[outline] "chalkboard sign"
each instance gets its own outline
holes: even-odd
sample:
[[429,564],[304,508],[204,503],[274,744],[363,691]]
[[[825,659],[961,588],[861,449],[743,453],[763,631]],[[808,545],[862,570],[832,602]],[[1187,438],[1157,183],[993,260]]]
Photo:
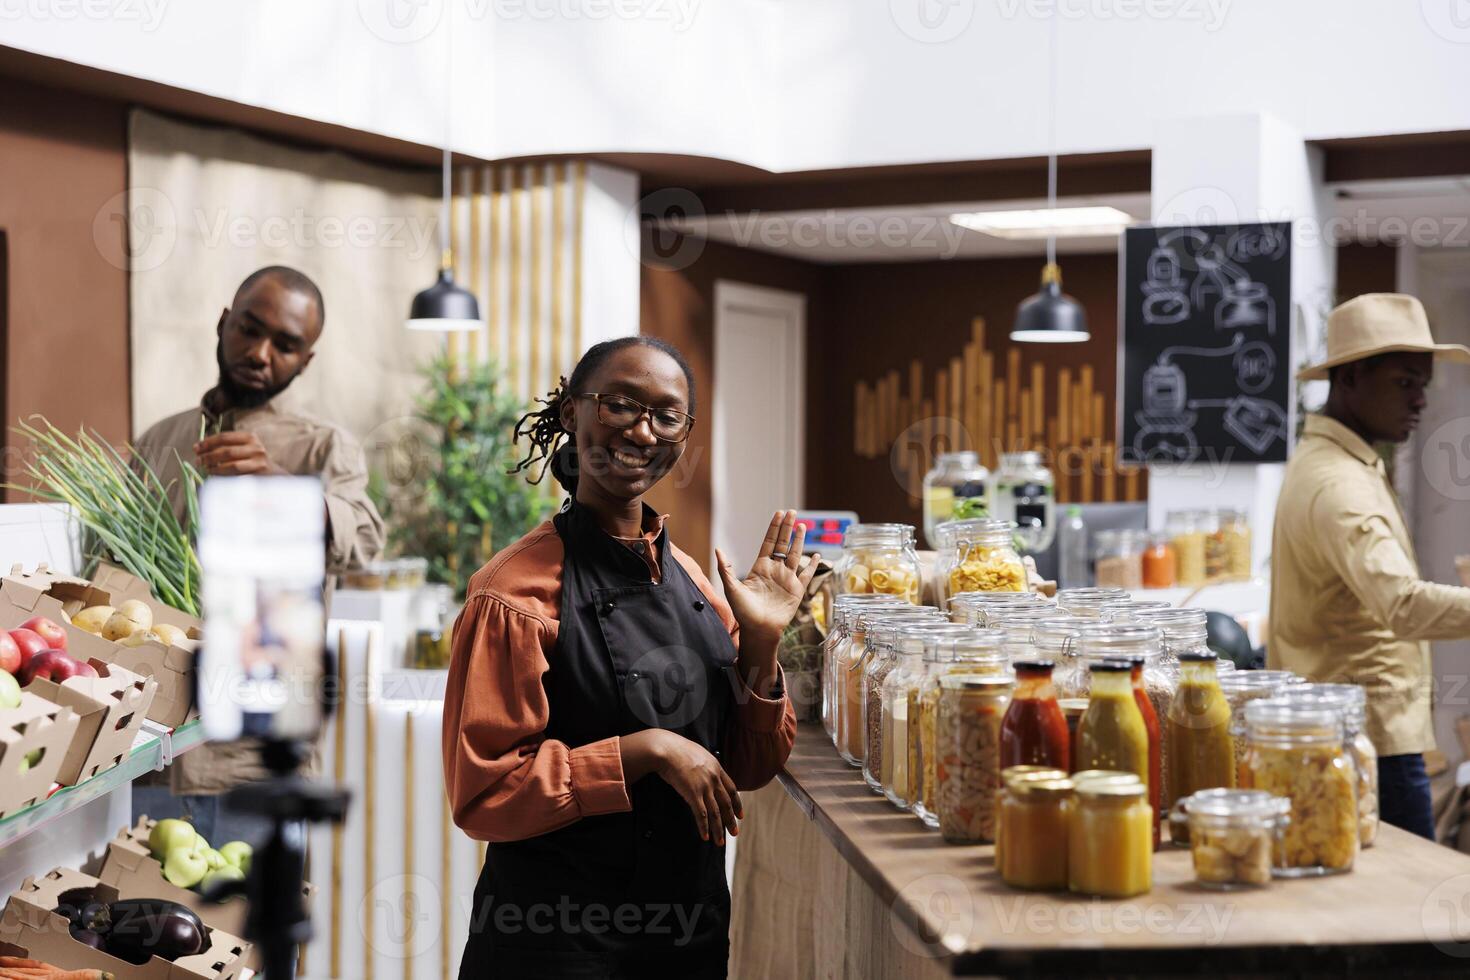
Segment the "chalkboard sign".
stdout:
[[1124,231],[1120,322],[1123,326],[1122,368],[1120,372],[1121,456],[1127,461],[1176,463],[1194,461],[1277,462],[1286,460],[1288,431],[1291,252],[1289,223],[1184,227],[1136,227]]

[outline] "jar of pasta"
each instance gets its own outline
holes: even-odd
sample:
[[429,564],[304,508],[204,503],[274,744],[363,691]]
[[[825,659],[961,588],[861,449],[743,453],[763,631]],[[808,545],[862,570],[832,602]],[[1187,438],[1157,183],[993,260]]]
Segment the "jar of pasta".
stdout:
[[844,538],[843,551],[834,568],[834,577],[838,594],[888,594],[901,596],[912,604],[919,605],[921,590],[921,572],[914,539],[914,527],[904,524],[855,524],[848,528]]
[[935,772],[936,822],[945,840],[954,843],[980,843],[994,841],[1000,776],[999,755],[1001,722],[1010,700],[1013,683],[1007,676],[954,674],[940,677],[935,730]]
[[1143,589],[1160,589],[1174,587],[1177,579],[1177,557],[1173,546],[1168,535],[1163,533],[1150,533],[1142,558]]
[[1045,464],[1040,451],[1002,453],[991,497],[991,516],[1016,523],[1022,548],[1029,553],[1041,553],[1050,547],[1056,532],[1055,503],[1055,481],[1052,472]]
[[1088,619],[1098,619],[1102,605],[1110,601],[1131,598],[1126,589],[1111,587],[1088,587],[1086,588],[1064,589],[1057,592],[1056,601],[1059,609],[1070,615]]
[[1153,819],[1144,782],[1131,774],[1114,774],[1081,779],[1074,775],[1075,806],[1070,826],[1068,854],[1069,889],[1075,893],[1110,898],[1125,898],[1147,893],[1151,888],[1153,837]]
[[967,592],[998,593],[1022,593],[1027,591],[1026,571],[1012,541],[1013,525],[1008,522],[985,518],[945,522],[936,529],[939,540],[936,572],[941,603],[950,596]]
[[1285,830],[1289,823],[1290,801],[1260,790],[1219,788],[1199,791],[1179,802],[1187,814],[1190,844],[1196,880],[1202,887],[1217,890],[1229,890],[1268,885],[1272,877],[1273,853],[1280,849]]
[[1276,696],[1290,685],[1301,683],[1301,679],[1291,672],[1268,670],[1231,671],[1219,677],[1219,684],[1231,711],[1231,733],[1236,772],[1236,786],[1250,786],[1248,767],[1249,746],[1245,719],[1246,706],[1251,702]]
[[1249,581],[1252,577],[1251,530],[1244,511],[1231,509],[1217,510],[1217,527],[1215,533],[1220,541],[1223,555],[1221,578],[1228,581]]
[[1377,769],[1378,755],[1375,747],[1366,734],[1366,692],[1363,687],[1352,684],[1316,684],[1302,683],[1287,688],[1282,696],[1298,700],[1316,700],[1336,706],[1342,711],[1345,726],[1344,743],[1353,759],[1357,776],[1357,796],[1361,847],[1368,847],[1375,841],[1379,823],[1379,793]]
[[834,598],[831,626],[824,639],[822,654],[821,709],[824,731],[836,742],[835,707],[840,689],[839,678],[835,665],[839,658],[849,654],[854,621],[863,607],[887,604],[907,605],[900,597],[883,595],[845,595]]
[[976,502],[989,511],[989,471],[980,461],[979,453],[968,451],[938,454],[932,467],[923,479],[923,517],[926,542],[931,549],[937,550],[941,545],[935,531],[938,525],[955,517],[956,505],[961,501]]
[[1166,519],[1167,532],[1174,549],[1177,565],[1176,583],[1181,586],[1192,587],[1204,584],[1207,580],[1205,534],[1202,512],[1191,510],[1169,512]]
[[1146,532],[1130,529],[1104,529],[1096,532],[1093,541],[1093,557],[1094,580],[1097,587],[1122,589],[1128,592],[1142,588],[1142,560],[1146,542]]
[[[995,868],[1005,880],[1005,860],[1010,849],[1004,825],[1012,822],[1023,834],[1029,829],[1048,839],[1053,852],[1060,851],[1066,854],[1067,838],[1067,823],[1070,819],[1070,785],[1065,806],[1061,805],[1061,799],[1055,799],[1056,807],[1045,815],[1028,807],[1020,807],[1007,813],[1007,808],[1019,801],[1020,795],[1016,791],[1016,785],[1031,780],[1067,779],[1066,771],[1041,765],[1012,765],[1001,770],[1001,790],[995,820]],[[1047,887],[1067,887],[1067,865],[1065,859],[1061,863],[1060,885],[1054,883]],[[1024,846],[1017,838],[1017,845]]]
[[1073,786],[1064,771],[1030,766],[1015,766],[1003,770],[1000,806],[996,838],[996,865],[1002,880],[1011,887],[1030,890],[1057,891],[1068,889],[1069,828],[1073,807]]
[[959,623],[985,627],[993,615],[1004,615],[1011,611],[1053,607],[1053,602],[1035,591],[1017,592],[966,592],[950,596],[946,604],[951,620]]
[[1291,819],[1273,863],[1273,873],[1280,877],[1299,877],[1351,871],[1360,845],[1355,768],[1343,741],[1344,727],[1341,709],[1327,704],[1283,698],[1271,698],[1252,702],[1246,708],[1248,737],[1250,745],[1249,765],[1252,787],[1291,800]]

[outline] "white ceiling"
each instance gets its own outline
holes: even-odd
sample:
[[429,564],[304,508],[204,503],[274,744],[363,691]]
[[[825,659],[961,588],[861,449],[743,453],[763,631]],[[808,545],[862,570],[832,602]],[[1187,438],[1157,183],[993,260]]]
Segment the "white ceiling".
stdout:
[[[732,213],[700,216],[664,222],[672,229],[726,243],[822,264],[1044,256],[1045,240],[1023,241],[1007,240],[957,226],[948,220],[950,213],[1046,207],[1044,198],[1003,201],[959,202],[903,207],[834,209],[810,211]],[[1470,247],[1470,177],[1348,183],[1334,186],[1334,221],[1325,231],[1336,240],[1378,240],[1406,238],[1423,247]],[[1151,211],[1148,193],[1061,198],[1058,206],[1109,205],[1146,222]],[[1060,255],[1116,252],[1117,237],[1061,238],[1056,245]]]

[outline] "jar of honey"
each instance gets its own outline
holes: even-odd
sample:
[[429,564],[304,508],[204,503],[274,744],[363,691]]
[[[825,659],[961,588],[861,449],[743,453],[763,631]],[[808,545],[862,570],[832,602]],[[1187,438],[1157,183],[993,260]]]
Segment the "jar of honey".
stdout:
[[997,842],[997,868],[1003,881],[1012,887],[1031,890],[1064,890],[1068,887],[1069,837],[1073,806],[1073,783],[1058,771],[1039,771],[1006,780],[1001,799],[1000,831]]
[[1146,785],[1134,775],[1114,773],[1079,779],[1074,777],[1075,807],[1070,824],[1068,855],[1068,880],[1070,890],[1076,893],[1108,898],[1125,898],[1147,893],[1151,888],[1153,842],[1153,819]]

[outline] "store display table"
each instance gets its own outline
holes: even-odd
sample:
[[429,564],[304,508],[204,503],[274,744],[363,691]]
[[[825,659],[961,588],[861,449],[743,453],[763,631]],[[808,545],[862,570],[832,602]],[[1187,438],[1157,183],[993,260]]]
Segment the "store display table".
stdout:
[[[1470,857],[1385,825],[1349,875],[1277,882],[1264,889],[1221,893],[1194,885],[1189,851],[1169,847],[1155,855],[1154,889],[1147,895],[1121,902],[1011,890],[995,874],[990,846],[954,846],[869,791],[859,772],[841,761],[819,726],[803,725],[780,784],[747,796],[747,826],[742,828],[736,883],[735,940],[741,965],[772,966],[762,949],[762,930],[773,921],[762,885],[821,890],[807,902],[787,892],[780,900],[783,918],[811,916],[810,928],[795,928],[819,947],[815,958],[836,957],[839,965],[815,964],[826,975],[864,975],[877,963],[915,975],[1104,972],[1122,973],[1347,971],[1444,972],[1463,976],[1470,967]],[[846,864],[847,880],[833,870],[832,851]],[[817,833],[799,827],[808,820]]]

